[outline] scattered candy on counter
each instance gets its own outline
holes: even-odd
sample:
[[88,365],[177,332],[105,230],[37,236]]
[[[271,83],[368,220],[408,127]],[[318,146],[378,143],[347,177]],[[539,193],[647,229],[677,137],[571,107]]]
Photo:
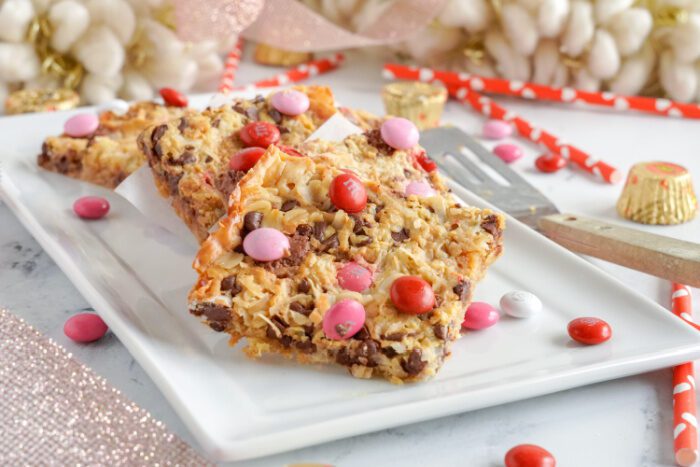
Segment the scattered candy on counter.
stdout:
[[85,196],[76,200],[73,205],[73,209],[76,215],[83,219],[95,220],[100,219],[108,214],[110,207],[109,202],[104,198],[96,196]]
[[243,248],[245,253],[257,261],[268,262],[282,258],[290,248],[289,238],[277,229],[266,227],[262,227],[249,232],[245,237],[243,243]]
[[504,162],[509,164],[519,159],[523,156],[523,152],[522,148],[516,145],[508,143],[502,143],[494,147],[493,152],[499,158]]
[[513,132],[512,124],[502,120],[490,120],[485,123],[483,127],[482,134],[484,138],[494,140],[499,140],[511,136]]
[[229,161],[229,168],[232,170],[247,171],[254,166],[266,151],[266,149],[259,147],[249,147],[239,151],[232,156]]
[[537,169],[541,172],[546,173],[553,173],[563,168],[567,165],[567,160],[563,157],[559,155],[551,153],[552,154],[544,154],[538,157],[535,161],[535,165]]
[[421,314],[432,310],[435,305],[435,296],[431,285],[422,278],[415,276],[403,276],[396,279],[392,284],[390,290],[390,297],[393,304],[399,311],[410,314]]
[[292,89],[288,89],[286,90],[280,91],[272,95],[271,100],[272,106],[281,113],[290,116],[297,116],[307,111],[310,105],[309,98],[305,93]]
[[338,284],[345,289],[357,292],[362,292],[369,288],[372,283],[372,273],[366,268],[355,262],[350,262],[343,266],[337,273]]
[[610,325],[602,319],[591,317],[583,317],[572,320],[568,325],[568,333],[572,339],[582,344],[589,345],[595,345],[600,344],[610,339],[612,335],[612,331]]
[[422,181],[411,181],[406,185],[405,192],[405,196],[416,195],[422,197],[426,197],[433,196],[436,194],[435,190],[431,187],[429,183]]
[[410,120],[400,117],[395,117],[389,119],[382,123],[380,130],[382,138],[388,145],[395,149],[402,150],[408,149],[416,145],[419,140],[419,132],[416,126]]
[[474,330],[481,330],[492,326],[498,322],[500,318],[498,310],[489,304],[484,302],[472,302],[467,308],[462,327]]
[[92,313],[81,313],[72,316],[64,323],[64,333],[67,337],[76,342],[86,343],[95,341],[103,337],[108,330],[107,326],[99,315]]
[[506,453],[504,462],[506,467],[556,467],[556,462],[554,456],[545,449],[539,446],[531,444],[521,444],[512,448]]
[[176,90],[172,88],[162,88],[159,92],[164,101],[166,105],[170,106],[179,107],[187,107],[188,103],[187,97]]
[[335,177],[332,181],[329,188],[329,193],[330,199],[334,206],[349,213],[356,213],[361,211],[366,207],[367,201],[367,193],[364,185],[356,175],[346,172]]
[[248,147],[259,147],[266,148],[270,145],[278,142],[280,138],[280,132],[276,125],[269,122],[257,121],[246,124],[239,132],[239,135],[243,143]]
[[504,294],[500,300],[500,307],[509,316],[517,318],[528,318],[540,313],[543,307],[541,300],[535,295],[529,292],[523,291],[514,291]]
[[95,114],[89,113],[84,113],[73,116],[64,122],[64,132],[67,136],[79,138],[88,136],[94,133],[97,129],[99,125],[99,119]]
[[343,299],[336,303],[327,310],[323,318],[323,331],[328,338],[335,340],[341,340],[348,339],[360,331],[365,321],[365,310],[362,304],[352,299]]

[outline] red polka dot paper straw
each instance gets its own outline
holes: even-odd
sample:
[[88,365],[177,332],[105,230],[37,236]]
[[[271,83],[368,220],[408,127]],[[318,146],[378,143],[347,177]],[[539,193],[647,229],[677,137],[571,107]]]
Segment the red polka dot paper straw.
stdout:
[[[673,427],[674,447],[676,463],[681,466],[692,466],[699,460],[698,445],[698,437],[696,411],[696,398],[693,362],[689,362],[673,367],[673,396],[674,418]],[[674,283],[672,287],[671,303],[673,313],[690,323],[694,324],[692,318],[691,293],[687,286]]]
[[385,76],[390,79],[405,79],[427,81],[440,81],[448,85],[468,87],[474,91],[520,97],[530,99],[567,103],[578,102],[590,105],[612,108],[622,111],[630,110],[668,117],[678,117],[692,119],[700,119],[700,105],[693,103],[684,103],[661,98],[656,98],[636,96],[622,96],[607,92],[593,92],[568,88],[557,88],[528,82],[514,81],[453,72],[412,67],[396,64],[386,64],[384,68]]
[[224,66],[224,72],[220,81],[218,91],[224,93],[231,91],[233,87],[235,79],[235,76],[239,66],[243,49],[243,39],[239,37],[234,47],[227,55]]
[[267,79],[261,80],[254,83],[253,87],[271,87],[282,86],[291,83],[302,81],[311,77],[331,71],[339,67],[344,61],[344,55],[339,53],[330,57],[314,60],[308,62],[291,68],[284,72]]
[[622,174],[615,168],[602,161],[593,158],[576,147],[562,141],[551,133],[536,127],[526,120],[507,110],[490,99],[466,87],[448,87],[451,95],[461,102],[466,103],[482,114],[490,118],[511,122],[521,136],[533,142],[546,148],[553,153],[563,156],[583,170],[599,177],[607,183],[618,183],[622,178]]

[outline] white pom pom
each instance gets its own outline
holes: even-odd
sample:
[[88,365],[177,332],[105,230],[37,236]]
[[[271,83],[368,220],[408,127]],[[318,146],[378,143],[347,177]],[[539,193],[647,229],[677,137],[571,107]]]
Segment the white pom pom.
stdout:
[[551,83],[560,63],[560,57],[557,44],[554,40],[547,39],[540,42],[535,52],[533,59],[534,70],[532,80],[537,83],[548,85]]
[[119,40],[122,45],[126,45],[132,37],[135,27],[135,17],[131,6],[123,0],[89,0],[86,4],[92,18],[93,23],[99,22],[109,27]]
[[61,53],[65,53],[73,46],[76,41],[88,28],[90,21],[90,14],[83,4],[73,0],[65,0],[57,2],[49,8],[48,18],[53,28],[53,33],[51,37],[51,46],[57,51]]
[[355,14],[350,17],[350,25],[352,29],[361,33],[375,24],[378,17],[382,15],[387,8],[390,7],[392,2],[388,2],[381,0],[365,0],[365,2],[360,10]]
[[406,51],[419,62],[429,62],[437,56],[456,47],[463,37],[461,30],[457,28],[438,27],[434,26],[428,26],[410,37],[403,43],[402,47]]
[[30,0],[5,0],[0,6],[0,40],[10,42],[23,42],[25,39],[27,27],[35,15],[35,10]]
[[690,64],[676,60],[672,51],[668,50],[662,53],[660,58],[659,71],[660,81],[663,88],[672,99],[682,101],[688,101],[692,99],[696,96],[698,79],[694,66]]
[[550,38],[558,36],[561,32],[563,28],[569,13],[569,4],[568,0],[544,0],[539,8],[537,22],[539,30],[541,36]]
[[136,71],[130,70],[124,72],[123,76],[124,82],[119,92],[119,96],[128,100],[150,100],[153,96],[154,93],[151,85],[146,78]]
[[487,50],[496,62],[496,68],[503,77],[513,80],[528,81],[530,76],[530,63],[527,57],[520,54],[513,50],[503,34],[495,30],[491,30],[486,34],[485,41],[485,46]]
[[557,67],[551,81],[551,86],[556,87],[562,87],[566,86],[569,82],[569,68],[565,64],[560,62]]
[[320,0],[320,8],[324,16],[328,18],[333,22],[342,24],[346,23],[348,19],[353,17],[361,5],[361,0]]
[[676,27],[671,33],[669,37],[669,43],[674,52],[676,60],[687,63],[692,62],[700,58],[700,14],[692,14],[687,22]]
[[464,63],[464,67],[467,72],[473,74],[486,77],[497,77],[498,75],[490,58],[486,57],[478,62],[478,63],[468,59]]
[[455,27],[462,27],[472,33],[484,31],[492,21],[493,17],[493,12],[487,0],[449,0],[438,16],[439,21],[446,26]]
[[107,77],[115,75],[119,73],[124,63],[125,57],[125,53],[123,48],[114,34],[110,29],[105,26],[98,26],[88,30],[79,40],[74,47],[74,54],[78,60],[82,63],[86,70],[91,73]]
[[623,61],[619,71],[615,77],[609,83],[610,89],[613,93],[623,95],[634,95],[638,94],[649,80],[649,76],[655,64],[655,53],[652,46],[649,44],[638,53],[629,57]]
[[514,50],[527,56],[531,55],[534,51],[538,41],[538,32],[533,18],[528,11],[522,6],[516,3],[509,3],[502,6],[501,17],[502,25],[505,34]]
[[644,43],[652,28],[652,17],[649,10],[641,8],[631,8],[615,15],[608,23],[607,28],[614,37],[619,53],[623,56],[628,56],[637,52]]
[[573,71],[574,87],[581,90],[590,91],[598,91],[600,88],[601,81],[589,74],[587,69],[582,67],[577,70]]
[[87,74],[83,79],[80,89],[81,97],[87,102],[91,104],[101,104],[115,99],[117,90],[121,86],[122,80],[121,76],[105,77],[101,75],[91,74]]
[[620,64],[620,57],[617,51],[614,39],[607,31],[600,29],[595,34],[587,59],[588,69],[591,75],[600,79],[608,79],[614,76],[618,71]]
[[193,45],[190,55],[197,63],[198,69],[198,75],[193,88],[203,90],[210,90],[215,88],[223,72],[224,66],[222,58],[216,51],[215,43],[200,43]]
[[157,61],[150,63],[144,70],[145,74],[154,88],[171,87],[183,92],[187,91],[193,86],[196,79],[198,69],[197,63],[193,60],[181,55],[182,56],[173,56],[163,57]]
[[592,38],[594,33],[594,25],[592,7],[590,3],[578,0],[571,3],[571,12],[561,40],[561,51],[567,55],[574,57],[579,56],[583,51]]
[[596,0],[595,5],[595,16],[597,21],[602,24],[606,22],[615,15],[630,7],[634,2],[634,0]]
[[32,45],[27,43],[18,44],[12,43],[0,43],[0,81],[7,82],[21,82],[30,80],[38,76],[40,69],[40,64],[38,58]]

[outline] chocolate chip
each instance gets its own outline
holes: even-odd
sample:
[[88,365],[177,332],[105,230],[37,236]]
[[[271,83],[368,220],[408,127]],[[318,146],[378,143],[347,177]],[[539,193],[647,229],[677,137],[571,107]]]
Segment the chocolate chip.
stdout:
[[166,181],[172,196],[177,196],[179,189],[179,182],[181,178],[185,175],[181,173],[177,174],[166,172],[165,175]]
[[205,159],[205,163],[209,163],[213,161],[213,158],[209,155],[207,155]]
[[400,341],[404,338],[406,334],[403,332],[396,332],[384,336],[385,341],[386,340],[393,341]]
[[316,346],[310,339],[302,342],[298,342],[300,341],[295,342],[295,347],[299,350],[304,353],[310,354],[315,352],[316,350]]
[[263,264],[264,268],[274,273],[279,278],[285,278],[290,277],[295,274],[297,268],[304,260],[310,250],[309,237],[295,233],[289,240],[290,246],[289,251],[289,255],[278,260]]
[[368,223],[360,217],[358,216],[352,216],[354,221],[353,232],[356,235],[365,235],[365,231],[364,228],[368,226]]
[[360,340],[365,340],[370,338],[370,335],[366,327],[363,326],[356,334],[352,336],[353,339]]
[[233,110],[242,115],[246,116],[246,111],[245,109],[240,102],[236,102],[232,107]]
[[223,173],[217,178],[216,183],[218,189],[228,197],[234,190],[238,184],[245,174],[245,172],[236,170],[228,170]]
[[373,238],[369,237],[356,242],[354,242],[353,245],[357,247],[362,247],[370,244],[371,242],[372,244],[372,239]]
[[394,149],[386,143],[382,137],[379,129],[374,129],[368,131],[364,134],[367,140],[368,144],[376,148],[381,154],[386,155],[391,155],[394,153]]
[[275,108],[271,108],[268,110],[268,114],[273,121],[277,124],[280,124],[282,121],[282,116],[280,112],[276,109]]
[[230,291],[231,295],[234,296],[241,292],[242,288],[237,282],[236,276],[232,275],[229,275],[221,281],[220,290],[223,291]]
[[347,366],[351,366],[354,362],[352,357],[349,352],[348,349],[343,347],[337,352],[336,357],[336,362],[341,365]]
[[289,325],[280,317],[275,315],[270,319],[278,328],[278,329],[282,330],[286,329]]
[[307,309],[302,303],[298,301],[293,301],[289,306],[290,310],[294,311],[301,314],[305,316],[309,316],[313,310],[314,309]]
[[453,288],[453,292],[463,301],[467,300],[470,294],[471,284],[469,280],[460,280]]
[[391,232],[391,236],[394,241],[398,243],[400,243],[404,241],[409,238],[409,231],[405,228],[403,228],[399,231],[395,232]]
[[306,336],[312,337],[313,335],[315,330],[315,326],[311,323],[312,324],[303,325],[302,327],[304,330]]
[[377,354],[379,347],[377,343],[374,340],[368,339],[363,341],[357,349],[356,353],[358,357],[362,357],[364,358],[371,359]]
[[290,130],[287,128],[283,126],[279,125],[277,125],[278,130],[280,133],[281,134],[285,134],[290,133]]
[[209,324],[210,328],[217,332],[221,332],[225,330],[226,327],[225,324],[219,321],[210,321]]
[[280,210],[283,212],[287,212],[293,209],[298,206],[298,202],[295,200],[286,200],[281,206]]
[[502,232],[498,225],[498,217],[494,214],[492,214],[487,216],[481,224],[481,227],[495,237],[499,237]]
[[164,124],[157,126],[153,131],[151,135],[151,141],[154,146],[159,140],[160,140],[167,130],[167,124]]
[[253,121],[257,121],[259,119],[259,115],[258,110],[256,107],[249,107],[245,110],[245,114],[249,119]]
[[263,215],[261,212],[256,211],[252,211],[245,214],[244,219],[244,227],[245,231],[250,232],[257,229],[261,226]]
[[169,163],[172,165],[178,165],[180,166],[196,162],[197,158],[194,154],[188,151],[187,151],[182,154],[176,159],[173,160]]
[[223,327],[231,320],[229,309],[226,307],[217,305],[213,303],[203,303],[198,305],[195,309],[191,310],[194,315],[199,316],[204,315],[210,322],[220,322]]
[[212,121],[211,126],[215,128],[219,128],[221,121],[222,120],[218,117]]
[[184,131],[187,127],[188,123],[187,119],[184,117],[182,117],[179,122],[178,126],[178,130],[179,130],[181,134],[185,132]]
[[258,104],[264,102],[265,100],[264,96],[263,96],[259,94],[255,96],[255,97],[252,101],[253,103]]
[[438,339],[445,340],[447,335],[447,330],[446,326],[438,324],[433,325],[433,331],[435,335]]
[[413,349],[410,354],[408,358],[401,361],[401,365],[405,372],[410,376],[414,376],[420,373],[425,367],[428,363],[421,360],[422,355],[421,350],[417,349]]
[[293,340],[292,337],[286,335],[282,335],[279,340],[283,346],[283,347],[288,348],[290,347]]
[[383,354],[389,358],[392,358],[398,355],[398,352],[392,347],[382,347],[380,350]]
[[309,237],[313,234],[313,229],[310,225],[306,224],[301,224],[297,226],[296,231],[297,234]]
[[332,236],[325,240],[322,244],[322,250],[323,252],[327,252],[335,248],[338,248],[339,244],[339,240],[337,234],[333,234]]
[[314,223],[313,230],[314,232],[314,236],[317,240],[322,241],[324,240],[325,236],[326,223],[322,221]]
[[311,288],[311,286],[309,282],[306,278],[303,278],[297,285],[297,292],[305,294],[309,292]]

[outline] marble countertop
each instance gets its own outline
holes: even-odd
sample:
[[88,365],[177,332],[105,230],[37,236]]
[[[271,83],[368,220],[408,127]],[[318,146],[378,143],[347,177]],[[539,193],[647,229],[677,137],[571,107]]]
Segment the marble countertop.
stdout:
[[[663,370],[536,398],[342,440],[233,465],[274,466],[303,462],[327,463],[340,466],[381,465],[440,465],[499,466],[508,448],[519,443],[537,443],[552,451],[561,466],[667,466],[673,465],[671,393],[671,370]],[[156,387],[113,334],[91,345],[79,345],[67,340],[61,329],[66,318],[77,310],[92,309],[67,278],[4,205],[0,205],[0,305],[12,311],[67,348],[75,357],[106,377],[108,381],[191,444],[196,443]],[[659,159],[685,164],[700,182],[700,160],[696,153],[700,143],[699,122],[694,122],[542,104],[504,100],[507,106],[625,171],[635,162]],[[538,175],[531,167],[537,149],[528,146],[526,158],[515,166],[563,209],[619,222],[613,207],[622,186],[605,186],[578,172],[566,170],[551,176]],[[333,86],[340,102],[381,113],[379,58],[351,56],[349,62],[339,71],[313,80]],[[667,306],[670,286],[667,282],[606,263],[594,262],[646,296]],[[446,108],[445,119],[476,134],[483,121],[479,116],[453,103]],[[647,229],[687,240],[700,238],[700,220],[682,226]],[[270,74],[271,70],[244,63],[238,75],[242,84]],[[700,293],[696,290],[695,310],[700,312]]]

